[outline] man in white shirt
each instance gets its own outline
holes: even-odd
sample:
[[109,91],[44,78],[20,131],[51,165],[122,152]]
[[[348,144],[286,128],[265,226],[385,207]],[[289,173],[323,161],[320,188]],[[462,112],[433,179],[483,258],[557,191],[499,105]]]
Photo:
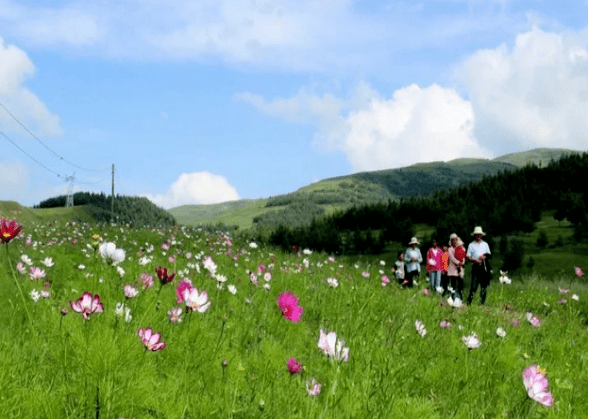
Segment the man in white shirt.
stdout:
[[472,264],[472,276],[469,295],[467,302],[468,305],[470,305],[479,285],[481,286],[481,305],[485,303],[487,293],[486,289],[490,281],[490,273],[487,268],[489,266],[484,262],[491,256],[491,252],[487,242],[483,241],[482,238],[485,234],[480,226],[476,226],[472,234],[474,237],[474,241],[469,244],[466,255],[466,260]]

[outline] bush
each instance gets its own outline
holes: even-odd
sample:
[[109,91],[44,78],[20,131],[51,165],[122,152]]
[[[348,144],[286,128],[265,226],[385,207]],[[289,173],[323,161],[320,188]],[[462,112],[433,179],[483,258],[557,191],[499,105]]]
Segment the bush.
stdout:
[[508,244],[508,248],[505,253],[503,266],[501,270],[513,271],[519,269],[522,265],[524,257],[524,245],[523,240],[519,239],[511,239]]
[[544,230],[540,230],[538,237],[536,241],[536,246],[540,248],[544,248],[547,246],[548,242],[548,237],[545,231]]

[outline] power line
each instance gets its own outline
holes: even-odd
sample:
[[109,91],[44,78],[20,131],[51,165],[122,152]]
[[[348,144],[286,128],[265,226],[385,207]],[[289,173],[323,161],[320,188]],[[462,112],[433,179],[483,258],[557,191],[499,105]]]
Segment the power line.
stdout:
[[54,151],[44,143],[36,136],[22,123],[17,119],[0,101],[0,106],[25,130],[35,139],[48,150],[57,157],[67,163],[81,170],[92,172],[102,172],[107,169],[92,169],[84,168],[73,163],[64,158]]
[[39,165],[44,168],[48,171],[54,174],[59,177],[63,177],[61,175],[49,168],[39,161],[32,156],[24,150],[17,144],[4,133],[4,132],[0,131],[0,135],[4,137],[16,147],[31,159]]

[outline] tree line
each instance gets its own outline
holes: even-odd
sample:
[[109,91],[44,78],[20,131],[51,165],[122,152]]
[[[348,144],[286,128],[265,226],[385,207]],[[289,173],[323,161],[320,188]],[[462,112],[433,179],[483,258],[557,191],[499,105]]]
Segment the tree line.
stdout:
[[516,170],[505,170],[493,176],[484,176],[481,180],[453,188],[444,188],[427,195],[406,197],[399,200],[353,207],[322,218],[316,218],[306,225],[296,227],[280,226],[269,235],[269,242],[286,250],[293,245],[336,254],[379,252],[390,242],[406,242],[414,233],[414,224],[426,224],[434,227],[435,237],[448,237],[453,231],[467,238],[475,225],[482,225],[489,236],[496,236],[533,231],[542,211],[554,210],[557,221],[567,219],[574,229],[574,237],[579,240],[587,236],[587,153],[574,153],[552,161],[543,168],[531,164]]

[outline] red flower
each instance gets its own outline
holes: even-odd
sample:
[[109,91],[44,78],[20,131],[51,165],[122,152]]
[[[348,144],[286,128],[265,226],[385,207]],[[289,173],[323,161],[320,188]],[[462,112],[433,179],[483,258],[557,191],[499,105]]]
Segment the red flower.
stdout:
[[300,373],[302,369],[302,365],[300,363],[299,364],[295,358],[289,358],[287,362],[287,367],[290,373],[293,375],[297,373]]
[[0,239],[3,244],[8,243],[18,235],[23,228],[23,226],[17,224],[15,220],[11,220],[9,221],[2,217],[0,227]]
[[156,273],[162,285],[172,282],[175,276],[175,274],[168,274],[168,273],[167,269],[160,266],[156,268]]

